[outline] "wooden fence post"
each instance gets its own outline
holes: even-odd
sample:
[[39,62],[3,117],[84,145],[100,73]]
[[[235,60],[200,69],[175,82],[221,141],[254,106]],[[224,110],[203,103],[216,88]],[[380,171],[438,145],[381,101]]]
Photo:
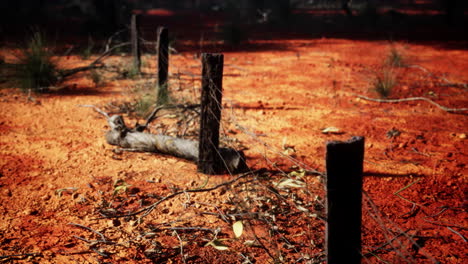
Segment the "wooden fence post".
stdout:
[[133,60],[133,66],[132,71],[135,71],[135,73],[140,74],[141,62],[141,58],[140,43],[138,30],[139,24],[139,15],[135,14],[132,14],[131,21],[131,49]]
[[168,99],[168,81],[169,51],[168,53],[169,47],[169,42],[168,29],[164,27],[158,27],[157,32],[157,42],[156,46],[157,58],[157,74],[158,78],[157,97],[157,103],[162,104],[166,103]]
[[224,58],[223,54],[216,54],[202,53],[202,81],[201,104],[201,118],[199,138],[199,148],[198,171],[207,174],[219,174],[223,169],[222,162],[219,155],[219,130],[221,117],[222,97],[222,86],[223,66]]
[[364,137],[354,137],[346,142],[335,141],[327,143],[326,164],[327,175],[326,178],[327,200],[326,206],[327,212],[326,237],[326,242],[327,264],[338,264],[342,263],[357,264],[361,264],[361,248],[362,182],[364,151]]

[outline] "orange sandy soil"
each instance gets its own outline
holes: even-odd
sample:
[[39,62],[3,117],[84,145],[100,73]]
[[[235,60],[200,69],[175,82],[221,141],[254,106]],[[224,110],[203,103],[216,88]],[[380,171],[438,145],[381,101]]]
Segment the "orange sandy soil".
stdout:
[[[181,194],[164,202],[138,222],[138,217],[107,218],[112,215],[132,213],[178,190],[211,187],[237,177],[233,175],[207,176],[196,172],[196,164],[165,155],[129,152],[117,153],[105,142],[106,120],[91,109],[77,106],[89,104],[105,109],[109,102],[132,101],[132,89],[145,80],[124,80],[110,79],[97,88],[85,75],[69,80],[71,87],[55,93],[33,95],[33,101],[13,87],[0,89],[0,261],[10,263],[189,263],[280,263],[321,263],[324,259],[323,185],[319,177],[311,173],[301,173],[300,169],[324,171],[325,142],[332,140],[346,140],[355,135],[366,136],[363,210],[363,255],[366,263],[465,263],[467,239],[466,186],[466,142],[468,118],[466,113],[448,113],[426,102],[379,103],[358,99],[357,94],[378,98],[370,87],[375,74],[379,71],[391,47],[388,42],[323,38],[319,39],[273,40],[254,43],[258,45],[280,45],[287,48],[279,50],[236,51],[225,53],[223,132],[239,149],[244,145],[248,164],[254,170],[263,169],[228,186],[207,192]],[[427,72],[417,68],[399,68],[394,70],[399,80],[390,98],[424,96],[446,107],[461,108],[468,106],[467,87],[455,87],[446,83],[468,83],[468,51],[445,48],[437,43],[425,45],[397,42],[395,46],[411,64],[423,67]],[[199,76],[192,82],[175,77],[180,73],[201,74],[200,60],[188,51],[170,56],[171,93],[181,101],[182,95],[198,101]],[[64,68],[89,64],[77,55],[59,59]],[[286,177],[306,183],[305,187],[282,188],[278,183]],[[143,72],[152,73],[156,68],[154,55],[145,55]],[[235,239],[231,224],[243,219],[244,233]],[[126,63],[129,57],[113,56],[106,63]],[[224,244],[229,248],[222,251],[206,243],[213,240]],[[322,128],[337,127],[342,134],[323,134]],[[116,190],[113,184],[119,180],[129,185],[126,190]],[[9,61],[9,49],[0,52]],[[70,223],[83,225],[103,235],[91,231]],[[390,138],[391,130],[401,133]],[[151,132],[157,133],[156,120]],[[126,116],[127,124],[135,123]]]

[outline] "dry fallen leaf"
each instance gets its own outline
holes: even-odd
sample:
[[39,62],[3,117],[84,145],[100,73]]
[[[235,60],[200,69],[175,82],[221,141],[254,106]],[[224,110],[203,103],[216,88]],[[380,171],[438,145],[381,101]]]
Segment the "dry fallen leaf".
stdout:
[[298,180],[290,179],[286,179],[277,184],[277,187],[282,189],[293,188],[302,188],[306,186],[307,185],[303,182]]
[[229,248],[229,247],[223,244],[220,240],[216,239],[214,240],[213,240],[209,242],[204,246],[206,246],[210,245],[211,246],[218,250],[228,250]]
[[242,235],[243,231],[243,225],[242,221],[236,221],[233,225],[233,231],[236,238],[238,238]]
[[335,127],[328,127],[323,129],[322,128],[322,133],[327,134],[342,134],[345,132],[342,132],[339,128]]

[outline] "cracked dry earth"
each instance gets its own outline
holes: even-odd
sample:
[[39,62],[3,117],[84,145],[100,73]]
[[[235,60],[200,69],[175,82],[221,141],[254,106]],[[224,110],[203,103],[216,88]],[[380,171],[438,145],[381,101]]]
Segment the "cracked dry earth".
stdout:
[[[314,40],[277,40],[285,49],[225,53],[224,87],[223,140],[244,149],[249,166],[256,172],[233,183],[211,191],[182,194],[161,203],[149,215],[118,218],[111,217],[134,212],[180,190],[212,187],[238,177],[234,175],[207,176],[197,173],[193,163],[164,155],[132,152],[114,153],[103,137],[108,128],[105,119],[91,109],[78,105],[95,105],[105,110],[110,102],[132,101],[132,89],[145,80],[108,79],[97,88],[85,75],[71,80],[70,87],[56,93],[32,95],[33,101],[13,87],[4,87],[0,92],[0,262],[12,263],[266,263],[281,262],[320,263],[324,260],[323,186],[320,177],[306,170],[324,171],[325,141],[346,140],[354,135],[366,136],[363,217],[363,254],[367,263],[464,263],[467,257],[466,168],[467,155],[466,140],[468,119],[466,113],[448,113],[424,101],[381,103],[364,100],[355,95],[379,96],[369,88],[392,46],[385,41],[359,41],[323,38]],[[425,68],[398,68],[394,70],[399,80],[389,98],[424,96],[446,107],[461,108],[468,106],[467,88],[446,83],[468,83],[468,52],[432,44],[395,43],[410,64]],[[201,74],[200,62],[188,51],[170,56],[171,92],[177,98],[187,97],[197,102],[199,78],[183,82],[182,73]],[[65,68],[87,64],[76,55],[59,59]],[[155,56],[145,55],[143,72],[155,72]],[[238,238],[233,234],[232,224],[242,220],[244,232]],[[158,132],[157,125],[165,122],[174,129],[170,116],[155,121],[151,132]],[[116,55],[108,60],[117,63],[131,59]],[[322,129],[336,127],[340,133],[323,134]],[[9,51],[4,49],[0,52],[8,62]],[[295,185],[280,184],[290,178]],[[127,125],[136,121],[126,115]]]

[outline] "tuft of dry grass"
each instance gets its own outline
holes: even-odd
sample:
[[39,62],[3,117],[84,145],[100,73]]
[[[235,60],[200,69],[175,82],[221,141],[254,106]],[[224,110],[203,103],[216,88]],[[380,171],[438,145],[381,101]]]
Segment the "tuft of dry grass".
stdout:
[[391,67],[383,67],[381,71],[376,73],[376,74],[372,83],[372,89],[376,92],[383,98],[387,98],[391,93],[397,83],[397,79],[396,75]]
[[393,46],[392,46],[388,54],[386,59],[385,64],[390,67],[404,67],[407,65],[406,60],[404,56],[398,49]]

